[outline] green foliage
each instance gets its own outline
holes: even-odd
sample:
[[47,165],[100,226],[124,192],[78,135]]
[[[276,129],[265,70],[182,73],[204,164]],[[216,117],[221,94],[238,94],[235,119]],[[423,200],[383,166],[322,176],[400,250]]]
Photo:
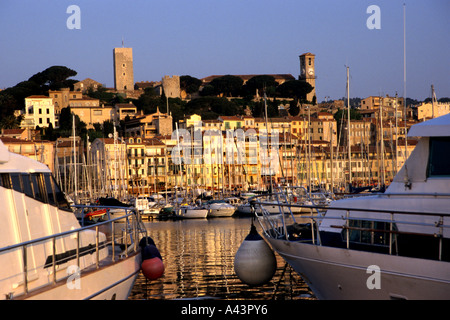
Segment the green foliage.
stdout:
[[57,132],[53,127],[52,123],[51,122],[47,128],[42,128],[41,131],[41,135],[44,140],[46,140],[55,141],[57,138]]
[[214,96],[215,94],[215,90],[213,86],[209,84],[207,86],[206,84],[200,92],[199,91],[200,96]]
[[2,119],[8,116],[15,116],[13,115],[17,104],[17,101],[15,97],[4,90],[4,91],[0,92],[0,118]]
[[[59,122],[59,128],[58,132],[60,136],[64,137],[68,137],[72,135],[73,120],[73,116],[71,112],[69,107],[65,108],[62,108],[61,110]],[[87,131],[86,127],[87,127],[86,123],[85,123],[80,119],[78,115],[75,115],[75,125],[76,135],[86,135]]]
[[238,96],[242,87],[243,83],[243,80],[239,77],[231,75],[224,75],[226,76],[219,77],[212,80],[210,84],[214,89],[214,93],[217,95],[223,94],[221,95],[231,97],[234,96]]
[[290,100],[289,114],[292,116],[298,116],[300,109],[296,100],[292,100],[291,102]]
[[116,94],[111,92],[107,92],[107,89],[101,86],[96,90],[96,91],[91,87],[87,90],[86,95],[92,98],[99,99],[101,105],[102,104],[112,104],[116,96]]
[[[342,118],[343,119],[346,121],[348,116],[348,112],[347,109],[340,109],[334,114],[334,118],[339,124]],[[351,108],[350,111],[350,119],[353,120],[360,120],[362,119],[362,115],[361,114],[358,110]]]
[[145,114],[155,113],[157,109],[157,107],[165,106],[167,101],[157,94],[156,93],[153,89],[154,88],[146,88],[143,93],[138,99],[134,101],[134,103],[138,109],[144,111]]
[[202,83],[202,81],[196,78],[192,77],[188,75],[184,75],[180,77],[180,87],[181,89],[186,91],[186,93],[190,94],[194,93],[198,91],[200,86]]
[[[172,118],[174,122],[178,122],[179,120],[183,119],[185,112],[185,107],[187,103],[179,98],[169,98],[168,100],[169,108],[169,112],[172,116]],[[162,112],[166,112],[166,101],[161,109],[161,107],[160,106],[160,111]]]
[[246,83],[242,88],[242,95],[255,95],[257,91],[259,96],[263,96],[265,89],[266,95],[271,96],[275,94],[278,84],[273,76],[267,75],[258,75],[249,79]]
[[[278,105],[282,102],[278,100],[272,100],[268,99],[266,103],[267,103],[267,116],[270,118],[275,117],[279,117]],[[256,102],[251,106],[252,114],[254,117],[258,117],[262,118],[265,117],[265,109],[264,102],[265,101],[261,100],[257,102]]]
[[187,115],[197,114],[201,115],[203,119],[207,120],[216,119],[221,115],[229,116],[243,114],[243,108],[232,100],[222,97],[203,97],[192,100],[186,104],[185,109]]
[[64,66],[53,66],[48,68],[43,71],[36,74],[31,77],[27,80],[33,82],[45,90],[51,89],[52,90],[58,90],[64,87],[70,87],[70,85],[74,86],[73,85],[74,80],[68,82],[67,78],[77,75],[77,72]]
[[19,128],[21,122],[23,118],[23,116],[16,117],[13,115],[6,115],[8,116],[1,117],[0,124],[0,129],[15,129]]
[[54,66],[49,68],[32,76],[26,81],[19,82],[19,83],[0,92],[0,118],[3,118],[7,116],[13,116],[15,110],[22,110],[25,106],[25,98],[32,95],[47,95],[49,89],[59,89],[62,87],[70,87],[76,80],[68,80],[67,78],[77,75],[76,71],[70,69],[62,66]]
[[279,97],[293,98],[297,100],[304,100],[306,99],[306,95],[312,91],[313,87],[307,82],[303,80],[291,80],[285,82],[277,87],[277,93]]

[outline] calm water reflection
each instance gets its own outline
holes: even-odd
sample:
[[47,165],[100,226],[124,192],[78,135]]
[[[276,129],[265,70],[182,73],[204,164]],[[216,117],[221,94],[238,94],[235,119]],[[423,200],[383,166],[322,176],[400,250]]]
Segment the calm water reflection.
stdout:
[[251,222],[251,218],[218,218],[214,219],[163,221],[146,222],[148,233],[154,240],[163,258],[165,266],[164,276],[158,280],[148,281],[140,273],[129,299],[175,299],[207,297],[225,299],[304,299],[312,294],[306,285],[301,279],[289,266],[285,269],[285,261],[277,255],[278,270],[272,280],[268,284],[258,287],[251,287],[241,282],[237,277],[234,271],[234,256],[242,242],[249,233]]

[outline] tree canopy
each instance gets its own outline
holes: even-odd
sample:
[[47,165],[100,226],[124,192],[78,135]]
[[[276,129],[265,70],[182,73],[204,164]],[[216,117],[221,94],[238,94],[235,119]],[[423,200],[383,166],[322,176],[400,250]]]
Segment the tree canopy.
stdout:
[[197,92],[198,92],[199,89],[202,83],[202,81],[196,78],[192,77],[188,75],[184,75],[180,77],[180,88],[186,91],[187,94],[191,94]]
[[209,83],[214,89],[214,93],[217,95],[221,95],[228,97],[235,96],[239,95],[243,84],[243,80],[239,77],[231,75],[226,75],[214,79]]
[[47,95],[49,89],[58,89],[62,87],[70,87],[77,80],[68,80],[69,77],[75,76],[77,72],[66,67],[60,66],[54,66],[48,68],[43,71],[31,76],[28,80],[20,82],[14,86],[6,89],[0,92],[0,117],[2,118],[14,114],[14,110],[20,110],[24,108],[25,104],[25,98],[31,95]]
[[267,75],[258,75],[249,79],[243,87],[242,90],[244,95],[255,95],[257,91],[259,96],[263,96],[264,89],[268,95],[274,95],[278,84],[273,76]]
[[192,115],[193,114],[201,114],[203,119],[208,120],[217,119],[220,115],[229,116],[241,114],[243,113],[243,108],[232,100],[231,101],[224,97],[213,97],[203,97],[192,100],[186,104],[185,109],[186,114]]
[[276,91],[279,96],[282,97],[286,97],[293,98],[297,100],[304,100],[306,99],[306,95],[312,91],[313,87],[307,82],[303,80],[289,80],[291,81],[287,81],[282,84],[278,86]]
[[33,82],[45,90],[56,90],[60,89],[64,87],[68,87],[73,86],[73,83],[77,81],[66,79],[77,75],[77,72],[71,69],[64,66],[53,66],[48,68],[43,71],[36,74],[27,80]]

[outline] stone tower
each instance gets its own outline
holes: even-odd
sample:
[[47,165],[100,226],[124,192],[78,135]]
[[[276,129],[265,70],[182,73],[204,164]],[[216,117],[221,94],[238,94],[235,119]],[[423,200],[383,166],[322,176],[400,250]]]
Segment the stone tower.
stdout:
[[315,87],[315,55],[311,53],[308,52],[303,54],[299,56],[300,58],[300,73],[299,80],[304,80],[310,84],[313,88],[313,89],[309,94],[308,93],[306,99],[311,102],[313,98],[316,94]]
[[166,75],[162,79],[162,84],[166,97],[171,98],[177,98],[181,97],[180,82],[180,76],[175,75],[171,77]]
[[125,48],[114,48],[113,52],[114,64],[114,82],[115,90],[119,91],[123,91],[134,90],[133,62],[132,48]]

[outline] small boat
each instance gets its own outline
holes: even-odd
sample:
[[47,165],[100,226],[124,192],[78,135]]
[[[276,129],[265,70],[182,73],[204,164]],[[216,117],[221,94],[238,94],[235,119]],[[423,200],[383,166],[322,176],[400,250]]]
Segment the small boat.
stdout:
[[206,207],[208,208],[208,217],[228,217],[232,216],[235,212],[236,208],[232,205],[223,200],[211,200],[206,203]]
[[174,208],[172,205],[167,204],[167,205],[162,207],[160,210],[158,215],[157,216],[158,219],[163,220],[169,219],[172,218],[176,218],[176,216]]
[[207,218],[208,213],[208,209],[202,206],[195,205],[189,204],[181,204],[178,210],[177,211],[176,216],[177,218],[188,219],[196,219]]
[[252,212],[252,208],[249,202],[244,202],[246,203],[241,203],[241,204],[237,206],[236,213],[237,215],[242,216],[252,216],[255,214]]
[[[97,202],[100,206],[106,207],[108,210],[108,218],[113,219],[125,216],[127,212],[132,210],[133,206],[129,204],[122,202],[119,200],[113,197],[100,197]],[[120,221],[122,220],[118,220],[116,221]]]
[[[275,215],[283,213],[286,214],[298,214],[311,213],[313,209],[306,207],[301,206],[309,206],[313,204],[312,201],[308,202],[305,198],[301,199],[294,196],[292,201],[289,201],[287,197],[280,193],[280,195],[278,198],[271,194],[266,194],[258,196],[260,198],[264,198],[263,204],[261,206],[270,214]],[[246,216],[253,215],[251,200],[255,197],[250,197],[248,201],[238,206],[237,211],[238,215]],[[295,205],[290,207],[286,206],[280,206],[279,203],[280,199],[285,204],[293,204]],[[255,212],[261,213],[260,206],[255,207]]]
[[145,196],[140,195],[134,198],[129,201],[129,204],[135,208],[143,215],[147,215],[149,211],[149,201],[147,197]]
[[224,198],[224,201],[232,205],[237,209],[238,206],[242,203],[242,199],[238,197],[226,197],[228,198]]
[[85,224],[88,223],[95,223],[100,221],[104,221],[108,214],[108,210],[105,208],[102,209],[94,208],[93,209],[84,214],[84,218],[83,219]]

